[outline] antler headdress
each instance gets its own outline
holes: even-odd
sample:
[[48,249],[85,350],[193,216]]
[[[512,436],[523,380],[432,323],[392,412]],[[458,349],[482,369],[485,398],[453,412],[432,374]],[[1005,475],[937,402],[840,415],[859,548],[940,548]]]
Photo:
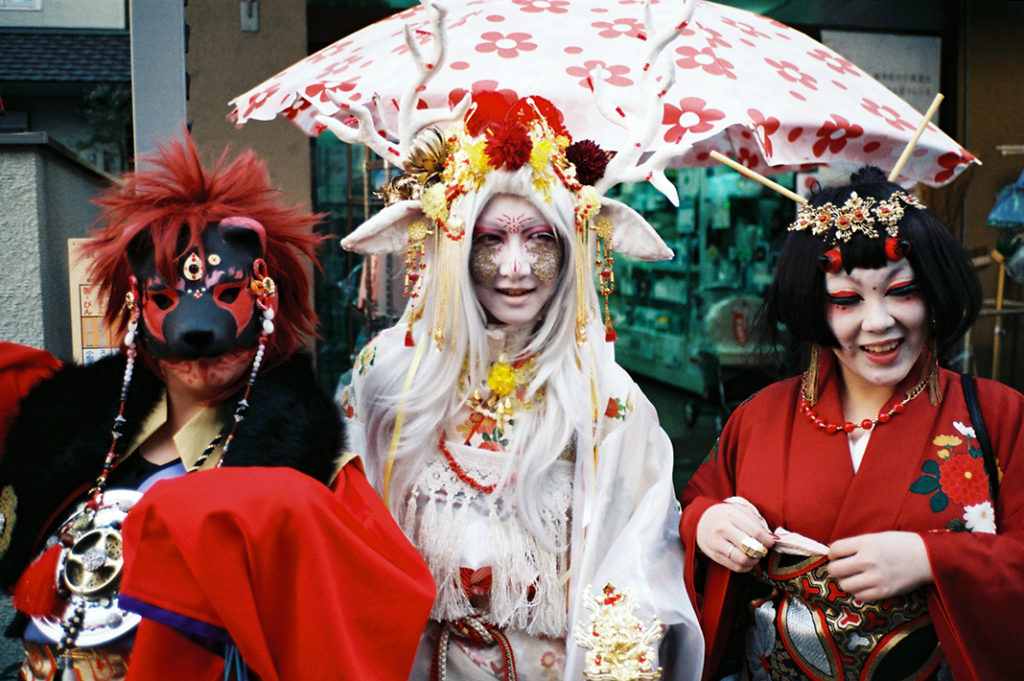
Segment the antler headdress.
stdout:
[[[663,98],[675,78],[671,59],[662,57],[666,47],[684,27],[695,6],[695,0],[684,2],[682,19],[659,31],[650,30],[635,111],[628,112],[608,104],[600,77],[590,77],[600,113],[624,130],[626,139],[614,153],[607,153],[590,140],[574,142],[556,105],[541,97],[508,98],[494,91],[465,96],[452,110],[416,109],[419,95],[444,62],[446,54],[445,10],[440,5],[423,0],[432,20],[431,56],[426,59],[407,26],[405,42],[417,66],[417,75],[405,90],[399,104],[398,141],[384,139],[368,108],[333,100],[357,124],[353,128],[334,117],[320,116],[316,119],[345,142],[365,144],[386,160],[402,167],[406,172],[385,188],[384,195],[394,202],[341,241],[344,248],[363,253],[383,253],[407,250],[406,293],[424,301],[422,286],[433,286],[435,306],[454,308],[459,289],[455,284],[466,230],[473,226],[462,224],[454,209],[464,196],[479,189],[489,174],[496,171],[516,172],[531,167],[534,192],[548,203],[556,186],[565,189],[573,197],[578,257],[575,264],[578,287],[588,286],[594,274],[589,252],[597,251],[599,293],[605,296],[606,339],[615,339],[607,309],[607,297],[614,288],[612,265],[614,250],[644,260],[664,260],[673,255],[650,225],[630,207],[602,195],[618,183],[648,180],[676,204],[676,190],[663,171],[673,154],[670,149],[643,158],[661,123]],[[437,308],[431,335],[440,348],[454,331],[454,317]],[[584,343],[590,315],[584,296],[577,296],[576,325],[577,340]],[[412,326],[423,314],[422,302],[407,311],[407,343],[413,345]],[[426,239],[432,238],[433,263],[429,268],[425,263]],[[644,8],[647,27],[655,26],[649,4]],[[444,132],[430,126],[455,119]]]

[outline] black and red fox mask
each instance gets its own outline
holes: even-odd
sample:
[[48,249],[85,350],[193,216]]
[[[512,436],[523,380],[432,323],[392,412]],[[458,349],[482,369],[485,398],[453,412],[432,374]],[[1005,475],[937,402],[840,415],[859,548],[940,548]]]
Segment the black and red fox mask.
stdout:
[[129,247],[128,258],[137,283],[141,313],[142,346],[155,360],[172,357],[189,360],[204,357],[217,357],[238,348],[253,348],[257,344],[263,320],[256,305],[257,295],[253,290],[254,266],[263,267],[265,235],[262,225],[250,218],[231,217],[208,225],[201,234],[201,243],[186,250],[174,263],[175,280],[169,282],[158,272],[151,245],[137,240]]

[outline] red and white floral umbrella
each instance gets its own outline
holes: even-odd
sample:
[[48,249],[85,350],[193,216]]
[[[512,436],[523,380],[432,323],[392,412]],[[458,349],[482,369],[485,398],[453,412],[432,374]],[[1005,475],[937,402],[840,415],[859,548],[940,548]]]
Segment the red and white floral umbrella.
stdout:
[[[818,164],[850,169],[868,163],[890,170],[920,122],[923,115],[848,60],[793,28],[747,11],[701,0],[687,27],[666,49],[676,65],[676,81],[663,100],[663,118],[652,151],[669,146],[679,151],[671,166],[714,165],[708,153],[715,149],[762,173],[770,174]],[[510,90],[518,96],[540,95],[553,101],[566,115],[566,126],[575,139],[591,138],[607,150],[624,144],[622,129],[598,114],[590,84],[591,75],[601,78],[613,108],[630,110],[645,53],[642,3],[637,0],[453,0],[447,4],[448,58],[420,94],[419,107],[452,106],[469,90]],[[419,44],[430,43],[432,30],[427,12],[419,5],[363,29],[315,53],[231,101],[236,125],[285,115],[309,135],[318,135],[325,127],[314,118],[318,113],[349,118],[329,97],[367,107],[384,135],[397,139],[397,107],[413,66],[402,30],[408,25]],[[919,181],[936,187],[948,182],[976,158],[933,124],[928,125],[900,176],[901,183]],[[654,4],[656,17],[670,13],[677,0]]]

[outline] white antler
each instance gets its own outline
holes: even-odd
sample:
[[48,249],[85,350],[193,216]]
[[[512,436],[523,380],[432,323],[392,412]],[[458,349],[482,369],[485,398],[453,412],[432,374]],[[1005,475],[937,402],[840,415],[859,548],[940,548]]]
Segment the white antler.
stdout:
[[655,25],[649,0],[645,4],[645,26],[649,47],[640,78],[641,98],[636,111],[628,113],[619,107],[612,107],[606,94],[607,90],[603,79],[594,70],[589,78],[594,89],[598,109],[604,117],[626,131],[626,143],[621,146],[609,163],[603,177],[594,186],[602,194],[615,185],[624,182],[649,181],[674,204],[678,206],[678,195],[674,186],[664,174],[665,167],[676,152],[670,149],[652,154],[641,163],[641,159],[660,127],[663,113],[662,100],[674,83],[675,71],[671,58],[664,58],[665,49],[683,30],[691,18],[696,6],[696,0],[684,0],[682,19],[666,29],[656,32],[650,31]]
[[409,26],[405,25],[405,41],[417,68],[418,76],[407,85],[398,104],[398,142],[393,142],[379,132],[371,113],[366,107],[359,104],[346,102],[332,91],[327,91],[328,97],[338,108],[354,117],[357,123],[356,127],[348,126],[335,116],[319,115],[315,119],[324,125],[342,141],[353,144],[364,144],[388,162],[400,166],[406,159],[415,135],[421,130],[433,124],[462,118],[472,99],[468,93],[463,98],[452,110],[444,106],[428,109],[417,109],[416,104],[421,92],[445,62],[447,50],[447,35],[445,25],[447,10],[444,6],[431,0],[420,0],[430,18],[432,51],[429,61],[424,59],[422,51]]

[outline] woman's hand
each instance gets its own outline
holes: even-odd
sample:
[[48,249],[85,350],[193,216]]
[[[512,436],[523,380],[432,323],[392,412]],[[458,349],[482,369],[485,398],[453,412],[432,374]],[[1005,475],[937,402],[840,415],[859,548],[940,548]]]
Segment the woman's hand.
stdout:
[[838,540],[831,544],[828,556],[830,560],[829,571],[843,590],[862,601],[876,601],[907,593],[934,580],[924,541],[918,534],[910,532],[889,531],[862,535]]
[[752,538],[769,550],[775,541],[775,536],[769,530],[767,524],[752,505],[723,502],[709,507],[703,514],[698,522],[696,534],[696,542],[701,551],[712,560],[734,572],[750,572],[759,560],[744,553],[741,547],[745,539]]

